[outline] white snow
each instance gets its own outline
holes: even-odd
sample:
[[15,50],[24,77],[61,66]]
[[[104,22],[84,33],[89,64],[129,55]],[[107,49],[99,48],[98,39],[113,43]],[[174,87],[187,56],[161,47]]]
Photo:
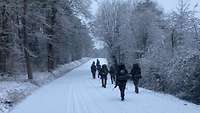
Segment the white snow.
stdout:
[[53,80],[54,80],[62,76],[71,70],[75,68],[88,61],[91,58],[86,58],[88,57],[84,58],[83,58],[79,60],[77,60],[67,64],[58,66],[52,73],[46,72],[38,72],[34,73],[35,76],[33,78],[33,83],[37,84],[37,85],[41,86],[52,81]]
[[75,68],[88,61],[91,58],[83,58],[82,59],[63,65],[61,65],[51,73],[47,72],[36,72],[33,74],[34,76],[32,81],[30,81],[26,80],[26,75],[17,75],[16,78],[10,77],[12,76],[0,77],[0,113],[5,113],[10,111],[13,107],[30,94],[41,86],[50,82],[62,76],[71,70]]
[[19,81],[1,81],[0,84],[0,113],[3,112],[8,112],[10,108],[11,108],[17,103],[15,102],[19,102],[22,99],[26,97],[28,95],[34,90],[38,88],[38,87],[33,84],[29,83],[31,82]]
[[[133,90],[133,84],[129,83],[126,90],[126,100],[121,103],[118,89],[113,89],[113,85],[110,84],[110,79],[108,79],[108,86],[106,89],[102,88],[99,79],[93,80],[90,71],[90,66],[93,60],[92,60],[77,68],[68,73],[64,76],[45,86],[38,90],[26,99],[14,109],[11,113],[200,113],[200,106],[184,101],[178,99],[172,96],[158,93],[144,89],[141,89],[140,94],[135,94]],[[101,59],[101,62],[107,63],[105,59]]]

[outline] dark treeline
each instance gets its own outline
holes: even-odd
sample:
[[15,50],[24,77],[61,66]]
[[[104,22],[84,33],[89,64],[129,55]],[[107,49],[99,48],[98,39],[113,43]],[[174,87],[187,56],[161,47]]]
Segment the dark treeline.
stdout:
[[33,71],[49,71],[54,70],[56,66],[70,62],[81,58],[87,56],[91,48],[91,39],[86,25],[84,25],[78,17],[80,14],[86,18],[90,17],[88,9],[90,2],[89,0],[1,0],[0,3],[0,71],[1,75],[8,74],[10,75],[18,73],[22,73],[27,72],[29,80],[30,78],[31,80]]
[[142,86],[149,89],[163,92],[172,94],[184,99],[200,104],[200,43],[200,18],[196,15],[197,13],[196,9],[199,5],[192,5],[184,0],[180,0],[179,3],[174,11],[166,15],[158,4],[150,0],[143,0],[139,2],[136,0],[104,0],[100,6],[97,14],[96,27],[96,32],[98,37],[102,37],[107,46],[108,53],[109,53],[107,57],[110,64],[117,63],[125,63],[129,70],[134,63],[139,63],[141,67],[142,71],[143,80],[142,81]]

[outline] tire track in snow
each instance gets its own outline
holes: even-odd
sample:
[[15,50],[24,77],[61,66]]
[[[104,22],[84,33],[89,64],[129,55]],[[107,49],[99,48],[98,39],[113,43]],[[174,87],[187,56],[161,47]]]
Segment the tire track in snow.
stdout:
[[71,85],[72,84],[67,84],[69,85],[68,88],[67,95],[68,93],[67,97],[67,101],[66,99],[67,103],[67,107],[66,105],[67,109],[67,113],[75,113],[74,108],[74,101],[72,97],[73,97],[73,90],[71,89],[73,89]]
[[[81,110],[82,112],[80,113],[94,113],[92,112],[91,112],[89,108],[91,107],[88,107],[90,104],[87,99],[87,101],[84,99],[87,97],[83,97],[82,93],[83,94],[85,93],[82,92],[82,88],[77,89],[76,87],[76,95],[78,102],[79,106],[83,109]],[[89,105],[88,106],[88,104],[89,104]]]
[[[78,83],[82,83],[80,84],[74,84],[74,89],[75,87],[78,93],[76,93],[78,98],[79,98],[80,101],[78,101],[84,103],[81,105],[85,106],[86,111],[89,111],[87,112],[86,113],[90,112],[93,113],[106,113],[101,106],[100,104],[99,106],[93,97],[93,96],[97,96],[95,95],[90,95],[92,94],[88,92],[92,89],[89,89],[88,90],[89,86],[91,88],[91,84],[90,81],[87,80],[91,80],[86,76],[88,76],[87,74],[82,76],[76,80]],[[83,84],[85,85],[82,85]]]
[[107,87],[106,89],[105,89],[101,87],[100,86],[101,81],[99,82],[99,80],[94,80],[96,81],[92,81],[90,85],[93,86],[97,85],[99,83],[99,87],[102,89],[94,89],[97,91],[94,91],[96,95],[98,95],[100,98],[103,94],[103,97],[107,97],[106,100],[108,99],[108,101],[110,97],[118,99],[117,100],[117,102],[113,103],[106,103],[108,107],[106,108],[108,109],[113,108],[117,108],[115,109],[111,109],[113,113],[126,113],[124,112],[120,112],[123,111],[127,110],[123,107],[123,104],[126,104],[120,101],[120,97],[119,92],[115,91],[113,91],[115,90],[111,88],[114,87],[110,82],[108,82]]
[[[199,113],[200,109],[198,108],[200,107],[187,102],[182,101],[174,97],[168,95],[156,93],[152,91],[141,89],[141,93],[137,96],[132,90],[133,87],[131,83],[131,89],[127,89],[126,96],[127,100],[124,102],[120,102],[119,89],[113,90],[109,78],[108,87],[105,89],[101,87],[101,81],[91,79],[90,67],[92,60],[91,61],[72,71],[65,76],[44,87],[36,92],[22,103],[15,111],[10,113]],[[187,103],[187,107],[182,104]],[[130,87],[130,85],[127,86]]]

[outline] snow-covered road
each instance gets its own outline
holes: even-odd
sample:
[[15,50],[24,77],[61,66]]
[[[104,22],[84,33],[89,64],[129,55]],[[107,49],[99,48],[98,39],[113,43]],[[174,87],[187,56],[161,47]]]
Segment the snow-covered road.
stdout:
[[[106,89],[102,88],[99,79],[93,80],[91,76],[90,70],[90,66],[92,62],[92,60],[68,73],[64,76],[53,82],[43,87],[35,92],[15,108],[11,113],[200,113],[200,106],[189,103],[178,99],[172,96],[168,95],[161,94],[150,91],[149,90],[141,89],[141,93],[137,96],[133,91],[133,87],[131,83],[127,87],[125,101],[121,103],[119,94],[118,89],[113,89],[113,85],[111,85],[109,78],[108,86]],[[102,62],[106,63],[105,59],[101,59]]]

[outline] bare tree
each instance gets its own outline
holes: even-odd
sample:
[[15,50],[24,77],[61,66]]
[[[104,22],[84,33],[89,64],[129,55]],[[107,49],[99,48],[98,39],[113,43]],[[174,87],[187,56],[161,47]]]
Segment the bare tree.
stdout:
[[32,71],[31,63],[31,59],[28,47],[28,43],[27,28],[27,18],[26,20],[27,14],[27,3],[28,5],[27,0],[23,0],[23,8],[22,23],[22,27],[23,25],[22,30],[22,34],[24,35],[22,35],[24,47],[24,51],[26,66],[27,73],[28,75],[28,79],[32,79],[33,78]]

